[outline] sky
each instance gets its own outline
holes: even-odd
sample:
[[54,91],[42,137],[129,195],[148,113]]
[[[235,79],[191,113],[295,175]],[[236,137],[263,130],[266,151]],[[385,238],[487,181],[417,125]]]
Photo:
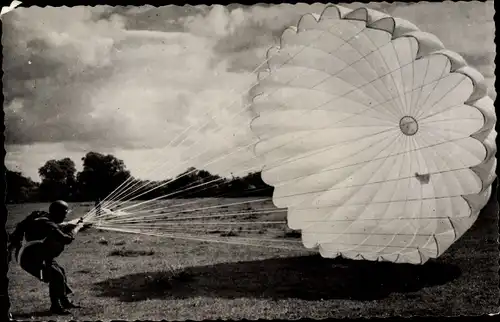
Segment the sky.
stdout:
[[[71,157],[79,171],[82,166],[81,158],[89,151],[112,154],[121,159],[135,177],[152,180],[169,178],[193,166],[223,175],[243,175],[262,167],[250,148],[256,140],[248,126],[253,116],[248,108],[248,88],[256,82],[255,70],[264,62],[267,49],[276,44],[283,29],[296,24],[301,15],[310,12],[320,13],[324,4],[219,6],[112,7],[108,6],[51,8],[18,8],[3,17],[4,93],[6,166],[39,182],[38,170],[47,160]],[[460,53],[466,61],[484,75],[490,88],[489,96],[496,98],[495,85],[494,7],[493,1],[486,2],[400,3],[343,4],[351,8],[367,6],[410,21],[424,31],[435,34],[447,48]]]

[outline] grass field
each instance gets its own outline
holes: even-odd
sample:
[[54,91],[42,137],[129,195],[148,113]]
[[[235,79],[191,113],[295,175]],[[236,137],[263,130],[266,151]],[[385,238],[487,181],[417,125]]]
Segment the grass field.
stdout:
[[[58,317],[49,315],[48,287],[19,269],[16,263],[11,264],[9,275],[12,312],[19,320],[55,320],[151,320],[254,319],[337,318],[344,317],[438,315],[475,315],[498,311],[498,209],[493,197],[473,227],[441,257],[422,266],[326,259],[307,250],[288,250],[190,241],[102,231],[91,229],[80,233],[59,260],[68,273],[68,278],[75,293],[74,300],[84,307],[73,311],[73,316]],[[42,204],[8,205],[9,213],[7,229],[33,210],[48,207]],[[238,211],[271,207],[270,203],[234,207],[228,206],[225,211]],[[79,215],[90,208],[90,204],[73,204],[74,214]],[[256,235],[273,238],[285,238],[263,228]],[[215,201],[219,203],[234,203],[232,199]],[[234,235],[244,234],[235,228]]]

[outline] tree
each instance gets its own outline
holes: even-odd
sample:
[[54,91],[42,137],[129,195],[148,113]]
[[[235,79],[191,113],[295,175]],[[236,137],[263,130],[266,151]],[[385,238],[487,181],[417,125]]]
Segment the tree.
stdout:
[[64,158],[59,160],[49,160],[38,171],[42,181],[40,185],[40,193],[43,200],[54,200],[58,199],[71,200],[73,199],[76,187],[76,182],[75,175],[76,171],[75,164],[70,158]]
[[130,172],[126,168],[124,162],[112,155],[106,155],[95,152],[89,152],[82,158],[83,164],[83,170],[77,174],[77,178],[81,196],[83,199],[90,200],[103,199],[116,189],[125,181],[131,177]]
[[262,179],[261,172],[253,172],[242,178],[241,179],[245,184],[247,191],[244,196],[272,196],[274,189],[273,187],[266,184]]
[[21,172],[17,172],[6,169],[5,175],[6,189],[6,197],[5,199],[6,203],[20,203],[32,201],[36,200],[38,189],[38,184],[34,182],[29,178],[23,176]]

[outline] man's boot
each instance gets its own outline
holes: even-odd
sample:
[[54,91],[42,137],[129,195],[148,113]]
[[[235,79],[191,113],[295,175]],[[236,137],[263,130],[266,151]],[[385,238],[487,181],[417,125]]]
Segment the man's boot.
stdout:
[[50,311],[55,315],[67,315],[71,313],[65,309],[60,302],[58,294],[56,293],[54,288],[53,285],[50,285],[49,292],[51,304]]
[[82,307],[73,303],[66,297],[60,299],[61,306],[65,309],[76,308],[80,308]]
[[51,313],[55,315],[67,315],[72,314],[64,308],[59,304],[52,303],[50,310]]

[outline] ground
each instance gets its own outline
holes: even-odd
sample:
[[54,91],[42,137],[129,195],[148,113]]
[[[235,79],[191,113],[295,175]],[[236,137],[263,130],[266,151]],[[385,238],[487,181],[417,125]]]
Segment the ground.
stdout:
[[[442,256],[421,266],[321,258],[318,254],[303,250],[290,250],[190,241],[93,230],[81,232],[59,260],[68,273],[70,283],[75,292],[74,300],[83,306],[70,317],[79,320],[152,320],[253,319],[338,318],[345,317],[484,314],[498,311],[498,207],[493,197],[473,227]],[[48,287],[22,271],[14,261],[9,271],[12,312],[18,319],[68,320],[68,317],[49,316]],[[9,211],[7,229],[34,209],[47,209],[45,204],[8,205]],[[242,205],[225,207],[228,212],[272,207],[270,203]],[[76,216],[90,208],[91,204],[72,204]],[[256,234],[272,238],[285,238],[270,230],[262,229]],[[234,200],[217,200],[216,203],[234,203]],[[235,228],[234,235],[245,234]],[[287,239],[297,238],[290,234]]]

